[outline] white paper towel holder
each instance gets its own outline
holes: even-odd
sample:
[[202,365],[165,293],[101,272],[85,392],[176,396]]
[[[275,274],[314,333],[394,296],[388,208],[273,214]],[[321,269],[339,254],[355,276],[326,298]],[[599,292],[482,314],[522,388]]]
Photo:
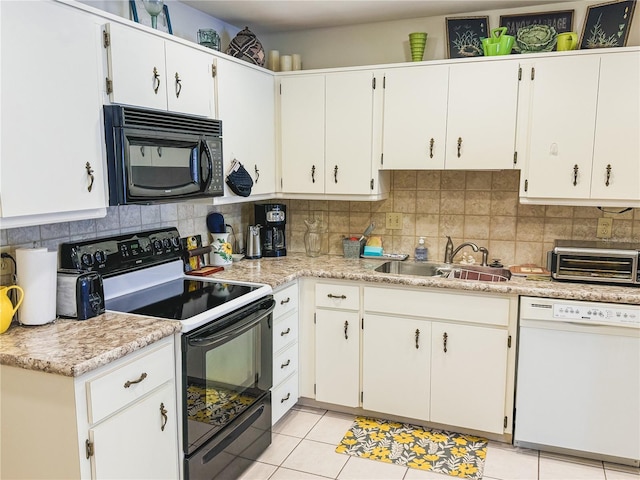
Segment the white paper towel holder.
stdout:
[[57,252],[42,248],[17,248],[16,255],[17,284],[25,291],[24,299],[18,311],[18,322],[23,325],[42,325],[53,322],[56,318],[57,265]]

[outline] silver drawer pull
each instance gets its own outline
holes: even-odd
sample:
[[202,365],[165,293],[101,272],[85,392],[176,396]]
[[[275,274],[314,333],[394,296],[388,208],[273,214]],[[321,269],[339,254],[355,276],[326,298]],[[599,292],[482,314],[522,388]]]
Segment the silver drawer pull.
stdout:
[[285,363],[281,364],[281,369],[286,367],[290,365],[291,362],[289,358]]
[[327,294],[328,298],[339,299],[345,299],[348,298],[344,295],[339,295]]
[[290,396],[290,393],[287,393],[287,395],[281,399],[281,403],[283,403],[288,400],[289,400]]
[[291,330],[292,329],[288,328],[284,331],[282,331],[280,335],[283,336],[289,334]]
[[139,379],[132,381],[126,381],[124,384],[124,388],[129,388],[131,385],[136,384],[142,382],[146,377],[147,379],[147,373],[145,373],[143,372],[139,378]]
[[287,299],[281,300],[280,304],[282,305],[286,304],[290,302],[290,297],[285,298]]

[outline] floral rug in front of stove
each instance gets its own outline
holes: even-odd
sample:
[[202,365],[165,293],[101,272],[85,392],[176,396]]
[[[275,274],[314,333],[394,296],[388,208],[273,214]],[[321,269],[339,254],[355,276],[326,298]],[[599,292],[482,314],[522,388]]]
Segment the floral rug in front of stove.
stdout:
[[336,452],[432,472],[445,474],[457,477],[478,480],[482,478],[488,442],[485,438],[440,430],[434,430],[419,426],[359,416],[336,448]]

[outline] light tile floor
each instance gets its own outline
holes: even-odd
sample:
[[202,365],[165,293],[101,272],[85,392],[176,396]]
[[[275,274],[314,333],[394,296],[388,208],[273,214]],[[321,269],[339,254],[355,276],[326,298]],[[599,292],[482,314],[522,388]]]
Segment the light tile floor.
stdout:
[[[320,480],[325,479],[356,480],[446,480],[452,477],[336,453],[335,448],[352,424],[355,416],[300,406],[296,406],[273,427],[272,445],[254,461],[239,458],[234,462],[250,466],[238,479],[249,480]],[[504,443],[489,441],[483,479],[492,480],[640,480],[640,469],[622,465],[519,448]],[[238,465],[231,464],[228,472],[235,471]],[[238,478],[235,474],[229,480]]]

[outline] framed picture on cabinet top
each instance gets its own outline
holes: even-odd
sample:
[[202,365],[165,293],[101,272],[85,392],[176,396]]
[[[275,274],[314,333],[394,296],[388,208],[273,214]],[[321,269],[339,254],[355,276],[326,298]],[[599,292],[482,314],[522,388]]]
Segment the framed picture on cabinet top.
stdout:
[[478,17],[446,17],[446,38],[447,58],[464,58],[484,56],[481,38],[489,36],[489,16],[480,16]]
[[573,32],[573,22],[574,10],[565,10],[563,11],[558,11],[535,13],[512,15],[504,15],[500,16],[500,27],[506,27],[508,35],[516,36],[519,29],[533,24],[546,25],[554,28],[557,33]]
[[636,2],[635,0],[629,0],[627,1],[618,1],[589,6],[587,12],[586,20],[581,34],[580,49],[621,47],[626,45]]
[[[149,27],[152,27],[152,20],[151,16],[144,7],[144,2],[141,0],[129,0],[131,20]],[[173,34],[169,13],[168,6],[164,4],[160,13],[157,17],[157,25],[156,29],[166,33]]]

